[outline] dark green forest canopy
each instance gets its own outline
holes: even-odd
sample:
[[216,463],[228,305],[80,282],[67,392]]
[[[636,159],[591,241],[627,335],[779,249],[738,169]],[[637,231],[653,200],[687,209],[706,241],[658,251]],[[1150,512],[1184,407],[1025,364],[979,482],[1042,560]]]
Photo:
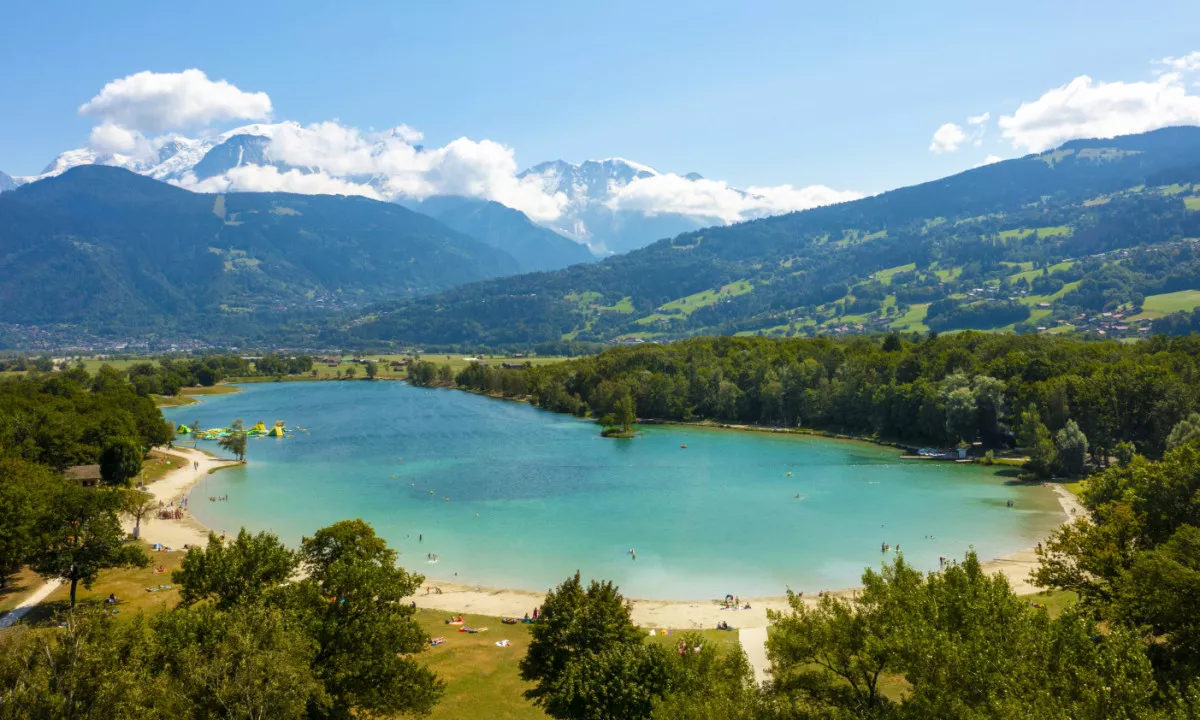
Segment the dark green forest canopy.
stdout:
[[[941,444],[979,440],[992,447],[1010,445],[1019,413],[1031,405],[1053,433],[1075,419],[1100,461],[1120,442],[1133,442],[1140,453],[1155,457],[1163,452],[1169,432],[1200,402],[1200,337],[1170,338],[1159,336],[1140,343],[1091,342],[1065,337],[966,332],[914,339],[896,335],[845,339],[692,338],[669,344],[612,349],[594,356],[546,366],[505,369],[476,365],[461,371],[454,382],[462,388],[510,396],[530,395],[538,406],[555,411],[602,417],[626,394],[633,396],[638,417],[668,420],[716,419],[722,421],[824,429],[912,442]],[[961,386],[970,394],[965,418],[954,417],[947,398]],[[427,367],[413,367],[413,382],[435,384],[447,380]]]
[[1052,151],[971,170],[948,178],[838,205],[688,233],[600,263],[474,283],[428,297],[376,306],[358,322],[324,333],[326,342],[508,345],[569,339],[606,340],[627,335],[670,338],[699,334],[759,333],[783,335],[828,333],[843,325],[901,329],[1035,329],[1041,323],[1077,321],[1079,315],[1139,308],[1146,295],[1200,288],[1200,270],[1191,245],[1200,235],[1200,128],[1171,128],[1142,135],[1072,142]]
[[99,463],[104,449],[119,441],[130,440],[143,449],[166,444],[173,436],[172,428],[163,418],[152,399],[139,395],[123,373],[104,366],[93,376],[76,369],[48,374],[39,374],[0,381],[0,457],[17,458],[58,468]]

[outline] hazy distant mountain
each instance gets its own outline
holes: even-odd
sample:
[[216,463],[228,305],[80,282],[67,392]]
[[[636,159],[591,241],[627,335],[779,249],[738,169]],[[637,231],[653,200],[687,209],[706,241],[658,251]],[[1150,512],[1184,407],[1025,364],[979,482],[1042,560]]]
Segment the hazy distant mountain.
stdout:
[[594,261],[595,257],[587,247],[533,222],[523,213],[496,202],[462,197],[441,196],[429,198],[422,202],[408,205],[414,209],[431,216],[452,228],[507,252],[517,260],[523,272],[555,270],[579,263]]
[[[612,201],[616,192],[635,180],[656,177],[659,172],[645,165],[619,158],[573,164],[559,160],[539,164],[521,173],[520,178],[538,177],[549,194],[563,192],[568,199],[567,208],[561,217],[547,224],[559,231],[589,245],[599,254],[619,253],[642,247],[654,241],[706,226],[723,224],[719,218],[665,213],[648,214],[644,212],[612,208]],[[691,180],[703,179],[697,173],[691,173],[686,177]]]
[[449,228],[430,217],[394,204],[358,197],[264,193],[197,194],[117,168],[87,166],[23,186],[0,196],[0,322],[39,324],[76,323],[123,332],[154,327],[209,328],[262,325],[260,318],[287,314],[291,320],[332,308],[360,306],[389,297],[415,296],[518,271],[518,263],[505,252]]
[[13,178],[0,170],[0,192],[11,190],[17,186]]
[[[603,255],[627,251],[682,232],[724,222],[720,218],[614,208],[614,194],[634,180],[659,176],[659,171],[619,157],[576,164],[560,161],[542,163],[519,174],[521,178],[536,177],[549,193],[563,192],[568,202],[561,217],[541,224],[580,243],[586,243],[595,254]],[[163,181],[205,180],[219,176],[236,167],[248,165],[273,166],[283,171],[294,169],[307,173],[315,168],[288,166],[271,155],[272,137],[282,130],[304,132],[297,123],[251,124],[205,138],[173,136],[148,156],[99,153],[87,147],[60,153],[40,174],[13,179],[18,185],[57,175],[73,167],[96,164],[119,167]],[[353,178],[375,189],[387,198],[395,192],[387,186],[388,177]],[[702,177],[691,172],[686,179],[697,180]],[[398,196],[400,202],[410,202]]]

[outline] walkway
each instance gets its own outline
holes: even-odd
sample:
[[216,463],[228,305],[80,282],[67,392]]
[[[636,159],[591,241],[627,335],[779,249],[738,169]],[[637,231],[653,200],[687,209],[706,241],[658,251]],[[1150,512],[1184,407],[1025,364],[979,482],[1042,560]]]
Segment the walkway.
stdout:
[[756,684],[761,685],[768,680],[769,666],[765,645],[768,637],[766,627],[756,627],[739,629],[739,640],[753,670]]
[[15,623],[29,611],[41,602],[57,588],[61,581],[56,579],[46,582],[37,590],[24,599],[13,611],[0,618],[0,629],[7,628]]

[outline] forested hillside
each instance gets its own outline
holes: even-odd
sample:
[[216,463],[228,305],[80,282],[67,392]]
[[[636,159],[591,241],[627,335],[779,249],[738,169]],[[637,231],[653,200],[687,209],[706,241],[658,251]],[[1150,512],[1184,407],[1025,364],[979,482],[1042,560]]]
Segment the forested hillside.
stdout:
[[239,335],[384,299],[435,292],[463,283],[517,271],[517,262],[505,252],[453,230],[428,217],[399,206],[358,197],[266,193],[196,194],[115,167],[83,166],[0,196],[0,322],[35,324],[67,323],[124,333],[189,326],[192,331],[223,330]]
[[667,339],[702,333],[790,336],[895,329],[1103,330],[1112,334],[1129,333],[1195,299],[1181,292],[1200,290],[1200,274],[1191,243],[1200,236],[1200,128],[1181,127],[1107,140],[1072,141],[1055,150],[974,169],[952,177],[843,204],[729,226],[700,229],[594,265],[573,267],[553,273],[502,278],[461,287],[429,297],[380,305],[363,321],[325,335],[327,341],[502,345],[566,339],[605,340],[621,337]]

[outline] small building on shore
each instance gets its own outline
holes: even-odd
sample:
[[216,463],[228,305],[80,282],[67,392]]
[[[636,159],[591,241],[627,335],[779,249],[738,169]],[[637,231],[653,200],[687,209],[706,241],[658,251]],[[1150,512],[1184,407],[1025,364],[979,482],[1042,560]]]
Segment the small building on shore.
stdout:
[[77,482],[84,487],[91,487],[98,486],[101,481],[101,473],[99,464],[93,465],[71,466],[64,471],[64,475],[69,479]]

